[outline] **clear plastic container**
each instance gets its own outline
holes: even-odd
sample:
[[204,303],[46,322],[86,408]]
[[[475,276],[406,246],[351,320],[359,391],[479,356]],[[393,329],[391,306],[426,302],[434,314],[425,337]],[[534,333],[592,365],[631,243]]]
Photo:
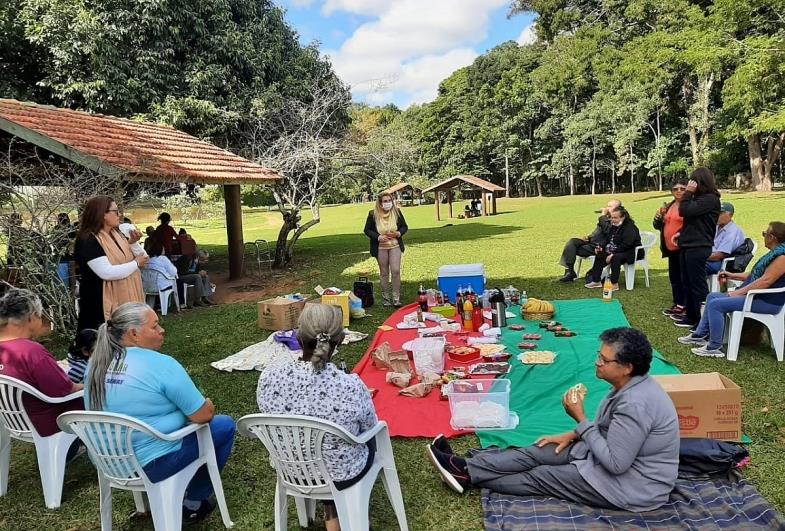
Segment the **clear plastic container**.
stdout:
[[415,371],[419,376],[426,372],[442,373],[444,371],[445,359],[445,340],[442,336],[438,338],[418,338],[411,341],[412,358],[414,363]]
[[454,380],[447,384],[446,394],[448,398],[451,412],[451,426],[456,429],[496,429],[509,427],[511,423],[509,407],[510,380],[504,379],[474,379],[470,380]]

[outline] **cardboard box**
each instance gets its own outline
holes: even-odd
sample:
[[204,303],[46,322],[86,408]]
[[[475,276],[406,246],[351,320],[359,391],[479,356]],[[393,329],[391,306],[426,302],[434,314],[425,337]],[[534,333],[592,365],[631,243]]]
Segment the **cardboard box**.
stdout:
[[306,303],[306,300],[297,301],[279,297],[258,302],[258,328],[275,331],[292,329],[297,327],[299,317]]
[[321,303],[323,304],[339,306],[343,313],[343,326],[348,328],[350,321],[350,311],[349,292],[347,291],[340,294],[328,295],[321,295]]
[[728,378],[718,373],[708,373],[652,376],[665,389],[675,405],[679,420],[681,438],[709,438],[727,441],[740,441],[742,436],[741,425],[741,388]]

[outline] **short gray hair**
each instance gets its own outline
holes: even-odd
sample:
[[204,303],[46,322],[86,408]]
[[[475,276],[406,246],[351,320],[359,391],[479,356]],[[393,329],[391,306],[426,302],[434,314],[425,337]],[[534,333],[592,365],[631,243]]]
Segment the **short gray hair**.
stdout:
[[344,338],[342,310],[334,306],[317,303],[307,303],[304,308],[299,319],[298,339],[303,349],[304,354],[311,354],[310,360],[316,372],[321,371],[337,346]]
[[145,324],[147,312],[152,311],[148,305],[140,302],[129,302],[118,307],[111,315],[109,320],[100,325],[94,349],[91,355],[88,374],[85,379],[88,389],[89,409],[100,411],[104,409],[106,398],[106,375],[112,367],[122,365],[126,352],[126,348],[122,343],[123,338],[129,330],[141,328]]
[[0,328],[4,328],[10,324],[17,324],[26,322],[34,315],[43,315],[43,308],[41,300],[38,295],[27,289],[12,288],[4,295],[0,299]]

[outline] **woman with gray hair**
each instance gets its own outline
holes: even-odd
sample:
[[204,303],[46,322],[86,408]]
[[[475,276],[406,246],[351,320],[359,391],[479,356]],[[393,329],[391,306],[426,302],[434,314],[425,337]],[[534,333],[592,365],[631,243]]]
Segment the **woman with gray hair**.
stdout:
[[[344,338],[341,310],[337,307],[315,303],[306,304],[300,317],[297,336],[303,352],[299,360],[269,366],[261,373],[257,388],[257,402],[261,413],[268,414],[311,416],[336,423],[354,435],[358,435],[374,426],[378,421],[370,394],[357,375],[348,375],[329,361]],[[327,434],[323,451],[327,467],[337,488],[343,490],[353,485],[361,479],[371,467],[374,457],[374,448],[369,445],[354,445]],[[328,530],[339,529],[337,515],[334,505],[327,504],[325,522]]]
[[[51,325],[43,316],[43,310],[40,298],[29,290],[23,289],[10,289],[0,300],[0,375],[11,377],[29,384],[49,397],[63,397],[82,389],[82,385],[72,383],[50,352],[34,339],[51,333]],[[61,404],[48,404],[26,394],[23,399],[25,408],[36,431],[43,437],[50,436],[60,431],[56,423],[57,416],[67,411],[83,409],[81,397]]]
[[[166,434],[179,430],[189,423],[209,423],[219,469],[223,468],[232,449],[235,424],[230,416],[216,415],[213,403],[201,394],[181,364],[173,358],[159,352],[164,340],[164,329],[160,326],[157,314],[144,303],[130,302],[119,306],[99,328],[97,340],[91,357],[85,382],[85,408],[127,415],[135,418]],[[148,477],[154,482],[162,481],[183,469],[198,457],[199,449],[196,434],[191,434],[180,442],[161,441],[138,433],[134,438],[134,450]],[[183,504],[183,520],[188,524],[206,519],[216,506],[208,473],[204,465],[194,476],[188,487]]]

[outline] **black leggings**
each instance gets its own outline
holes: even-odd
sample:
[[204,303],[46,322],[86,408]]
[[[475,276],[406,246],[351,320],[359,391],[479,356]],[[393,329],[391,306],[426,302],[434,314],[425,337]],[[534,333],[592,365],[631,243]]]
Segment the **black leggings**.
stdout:
[[701,305],[705,300],[708,293],[708,288],[706,279],[705,266],[707,259],[711,253],[711,247],[701,247],[699,248],[689,248],[681,250],[680,265],[681,265],[682,281],[684,287],[686,319],[691,323],[697,324],[700,320],[700,309]]

